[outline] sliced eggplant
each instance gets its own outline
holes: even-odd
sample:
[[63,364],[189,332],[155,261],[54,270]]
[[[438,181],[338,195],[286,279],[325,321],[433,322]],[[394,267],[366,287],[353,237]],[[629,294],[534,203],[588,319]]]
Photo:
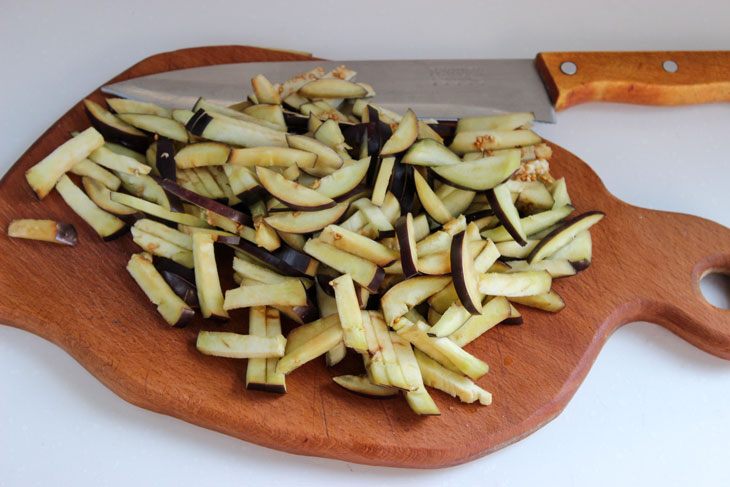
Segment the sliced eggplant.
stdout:
[[328,78],[311,81],[298,89],[298,94],[307,98],[313,99],[326,98],[361,98],[367,96],[368,92],[366,88],[356,83],[336,78]]
[[214,247],[215,240],[211,234],[195,232],[192,237],[193,252],[196,284],[201,313],[204,318],[213,318],[217,320],[226,321],[230,318],[224,305],[224,298],[219,278],[216,262]]
[[257,74],[251,81],[258,103],[265,104],[272,104],[277,105],[281,103],[280,95],[278,89],[262,74]]
[[317,211],[307,211],[279,212],[273,213],[263,220],[269,225],[277,230],[290,233],[299,234],[311,233],[322,229],[328,225],[337,221],[344,213],[347,209],[348,203],[340,203],[330,208]]
[[192,319],[194,312],[181,298],[176,295],[153,265],[150,256],[143,254],[133,254],[127,265],[127,269],[137,283],[153,304],[157,305],[157,309],[168,324],[177,327],[183,327]]
[[402,163],[427,166],[438,166],[455,165],[461,163],[461,159],[457,155],[444,145],[433,139],[422,139],[411,146],[403,157]]
[[111,213],[119,215],[131,215],[138,212],[136,210],[115,202],[111,200],[111,191],[99,182],[97,180],[87,177],[82,177],[82,184],[89,198],[98,206],[102,209]]
[[553,201],[553,209],[561,207],[561,206],[570,205],[571,201],[567,190],[567,186],[564,178],[560,178],[554,182],[550,190]]
[[532,264],[538,262],[551,255],[575,238],[576,235],[588,229],[602,219],[606,214],[599,211],[590,211],[582,214],[570,220],[565,222],[541,240],[526,259],[528,263]]
[[451,335],[456,330],[460,328],[472,315],[468,310],[457,301],[454,301],[439,318],[437,322],[433,324],[428,332],[429,335],[437,337],[443,337]]
[[282,335],[276,337],[245,335],[229,332],[199,331],[195,347],[203,354],[221,357],[241,359],[274,358],[283,356],[286,340]]
[[178,295],[186,304],[192,308],[199,308],[199,304],[197,296],[197,289],[193,282],[187,280],[181,276],[172,272],[157,269],[160,274],[176,295]]
[[531,264],[524,260],[509,261],[510,269],[505,272],[507,273],[522,272],[527,271],[544,270],[550,273],[553,279],[572,276],[578,272],[569,260],[554,260],[542,260]]
[[[546,211],[525,217],[519,220],[525,234],[529,235],[533,235],[553,225],[569,215],[575,210],[572,206],[567,205],[559,208]],[[482,236],[495,242],[495,243],[513,240],[513,238],[504,226],[500,226],[482,232]]]
[[357,255],[370,261],[381,267],[389,264],[398,258],[399,253],[373,240],[339,226],[335,225],[328,225],[320,235],[319,239],[341,250]]
[[177,166],[183,169],[216,165],[216,166],[225,164],[229,159],[231,149],[228,145],[218,142],[200,142],[202,143],[191,144],[184,147],[175,154],[174,159]]
[[[216,104],[202,97],[198,99],[193,108],[193,112],[203,109],[207,113],[211,115],[217,114],[261,126],[265,128],[279,132],[286,132],[281,126],[262,119],[257,118],[232,108]],[[183,123],[188,123],[187,119],[189,115],[187,111],[178,112],[173,110],[173,118],[177,118]]]
[[147,148],[149,144],[149,138],[145,133],[125,122],[95,102],[85,99],[83,103],[89,119],[92,125],[104,138],[130,148],[138,152],[144,152]]
[[479,291],[486,295],[514,297],[520,297],[546,293],[550,291],[552,279],[549,273],[544,271],[530,271],[518,272],[509,274],[505,273],[493,273],[489,272],[479,276]]
[[551,289],[549,292],[529,296],[517,297],[509,297],[510,301],[549,312],[559,312],[565,307],[565,303],[561,296]]
[[252,105],[244,109],[243,113],[261,121],[266,122],[279,130],[284,131],[288,130],[282,106],[278,104],[262,104]]
[[308,169],[313,167],[317,159],[317,154],[303,150],[286,147],[250,147],[233,149],[227,162],[232,165],[249,167],[260,166],[281,166],[285,167],[292,166],[297,166],[304,169]]
[[378,344],[378,351],[382,357],[386,375],[389,385],[408,391],[417,389],[418,384],[409,384],[406,380],[400,365],[391,339],[391,335],[380,312],[376,311],[368,311],[370,320],[369,321]]
[[340,386],[347,390],[366,397],[379,399],[392,397],[398,394],[398,389],[393,387],[378,385],[371,382],[366,375],[342,375],[333,377],[333,381]]
[[465,403],[471,403],[478,402],[483,405],[490,405],[492,402],[492,395],[464,376],[444,367],[416,348],[415,355],[425,385],[431,387],[441,390]]
[[105,240],[112,240],[122,235],[127,229],[125,222],[113,215],[101,209],[77,186],[73,183],[69,177],[64,174],[58,180],[55,187],[58,192],[71,209],[85,221]]
[[106,98],[106,102],[110,109],[117,113],[126,113],[149,114],[170,118],[172,117],[172,110],[160,106],[153,103],[121,98]]
[[515,130],[528,125],[535,119],[534,114],[530,112],[519,112],[489,116],[479,117],[468,117],[460,118],[457,124],[456,132],[483,131],[506,131]]
[[408,279],[418,274],[419,270],[418,256],[416,248],[416,242],[414,232],[414,226],[412,214],[408,213],[407,215],[400,217],[396,223],[395,230],[398,243],[400,250],[401,264],[405,278]]
[[414,177],[415,187],[420,201],[424,209],[433,219],[442,224],[452,219],[452,215],[435,193],[424,177],[417,171],[414,171]]
[[445,276],[419,276],[403,281],[390,288],[381,299],[381,303],[386,322],[391,327],[397,319],[409,311],[409,309],[423,302],[438,292],[450,283],[451,279]]
[[497,296],[488,300],[482,307],[482,312],[478,315],[470,316],[462,326],[449,335],[449,339],[462,348],[496,325],[502,323],[511,316],[511,309],[509,301],[504,296]]
[[485,362],[467,352],[447,338],[436,338],[428,335],[429,326],[423,322],[413,323],[402,317],[395,325],[397,333],[402,337],[443,365],[450,369],[468,376],[474,380],[478,379],[488,372],[489,368]]
[[[272,357],[266,359],[266,391],[282,394],[286,394],[286,383],[284,374],[277,372],[278,358]],[[282,336],[282,332],[280,314],[279,310],[272,308],[266,308],[266,336],[270,338],[274,338]]]
[[539,242],[539,240],[530,239],[526,239],[526,245],[523,246],[513,240],[496,243],[496,246],[501,256],[506,259],[525,259],[532,251]]
[[121,184],[121,180],[111,172],[97,164],[89,159],[83,159],[74,165],[68,172],[84,177],[88,177],[97,181],[111,191],[116,191]]
[[342,167],[344,162],[341,156],[329,146],[315,139],[302,135],[286,135],[286,141],[288,146],[292,148],[310,152],[316,155],[316,160],[313,166],[309,167],[299,167],[304,171],[314,176],[319,177],[328,175]]
[[492,189],[489,189],[486,194],[491,207],[495,213],[503,227],[517,243],[523,246],[527,245],[526,233],[522,226],[520,217],[518,212],[512,201],[509,189],[506,185],[500,185]]
[[75,137],[67,141],[31,168],[25,172],[26,180],[39,198],[43,199],[54,187],[60,178],[76,164],[85,159],[95,150],[103,146],[104,140],[102,135],[92,127],[87,129]]
[[284,282],[273,284],[245,285],[235,289],[229,290],[225,293],[225,299],[222,307],[226,310],[256,306],[305,306],[307,302],[306,290],[300,280],[290,280]]
[[17,219],[11,221],[8,227],[7,233],[9,237],[36,240],[73,246],[77,244],[78,240],[76,231],[72,224],[50,220],[25,219]]
[[515,181],[511,180],[506,183],[512,192],[515,188],[519,190],[519,194],[515,202],[515,205],[522,215],[528,215],[537,213],[554,208],[554,200],[551,194],[543,183],[539,181]]
[[[266,390],[267,362],[267,358],[249,358],[246,367],[246,388],[254,390]],[[265,337],[267,334],[266,311],[266,306],[250,307],[249,316],[249,327],[248,331],[249,335],[259,337]]]
[[541,138],[531,130],[527,129],[520,129],[516,130],[498,130],[486,131],[484,130],[457,132],[449,148],[454,152],[458,154],[462,154],[473,151],[485,151],[489,150],[519,147],[535,144],[541,142]]
[[358,256],[350,254],[316,239],[310,239],[305,245],[304,249],[306,253],[313,257],[320,262],[333,268],[342,274],[349,273],[354,281],[372,292],[377,292],[379,287],[385,276],[383,269],[375,264]]
[[308,211],[323,210],[337,205],[332,198],[287,179],[284,176],[264,167],[256,167],[256,173],[260,183],[270,194],[291,208],[298,210]]
[[347,194],[356,189],[367,173],[370,163],[370,157],[366,157],[356,162],[346,165],[326,176],[314,182],[310,188],[321,194],[330,198],[338,198],[346,196]]
[[511,302],[510,304],[510,313],[508,317],[503,320],[500,324],[511,326],[523,324],[523,320],[522,316],[518,310],[514,306]]
[[343,337],[342,327],[335,325],[327,328],[290,352],[288,351],[279,361],[277,365],[276,372],[282,374],[288,374],[302,365],[324,354],[342,341]]
[[453,282],[458,296],[465,309],[474,315],[480,314],[482,308],[481,303],[483,296],[479,289],[479,277],[475,269],[474,260],[466,235],[466,231],[462,231],[453,237],[451,247],[450,257]]
[[341,327],[342,327],[344,344],[348,347],[352,348],[359,352],[364,352],[368,350],[368,346],[365,334],[360,308],[353,281],[349,274],[344,274],[339,277],[330,281],[329,285],[333,288],[335,296],[337,310]]
[[519,150],[512,150],[499,155],[485,157],[476,161],[464,162],[456,165],[442,166],[432,168],[433,173],[447,182],[461,189],[472,190],[487,190],[493,188],[508,179],[520,166]]
[[203,115],[208,117],[193,118],[193,112],[186,110],[174,110],[173,117],[188,128],[193,134],[210,140],[243,147],[270,146],[286,147],[286,136],[283,132],[269,128],[260,124],[231,117],[220,113],[202,111]]
[[139,129],[175,140],[180,142],[187,143],[189,139],[188,134],[183,124],[176,120],[169,118],[156,115],[146,114],[121,114],[117,116],[125,122]]
[[380,206],[383,204],[392,176],[396,159],[395,157],[384,157],[381,161],[373,187],[371,200],[376,206]]
[[416,140],[418,136],[418,120],[414,112],[409,108],[407,113],[401,120],[397,128],[389,139],[385,143],[380,152],[380,156],[385,156],[399,153],[408,149]]
[[250,216],[209,198],[207,198],[187,189],[172,181],[165,179],[161,179],[157,181],[163,189],[168,192],[203,209],[217,214],[229,219],[242,226],[251,226],[253,222]]
[[363,214],[366,220],[378,230],[380,236],[386,236],[395,230],[388,217],[384,213],[381,207],[375,206],[370,200],[363,198],[352,203],[352,207],[360,210]]
[[550,260],[557,259],[555,260],[563,259],[568,260],[578,272],[583,270],[590,266],[592,254],[592,240],[589,231],[584,231],[577,234],[570,242],[546,259]]

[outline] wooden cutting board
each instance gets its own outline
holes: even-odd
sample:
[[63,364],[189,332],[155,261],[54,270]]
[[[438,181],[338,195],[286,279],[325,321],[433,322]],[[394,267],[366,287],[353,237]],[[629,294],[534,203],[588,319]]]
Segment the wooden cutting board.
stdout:
[[[466,349],[489,363],[491,371],[477,383],[495,395],[492,406],[465,405],[438,391],[431,392],[443,415],[423,418],[413,414],[403,399],[369,400],[342,390],[330,378],[343,372],[326,368],[321,359],[299,368],[287,378],[288,394],[282,396],[244,390],[245,362],[205,356],[194,350],[197,331],[218,327],[197,319],[185,329],[173,329],[166,325],[124,269],[130,254],[139,250],[129,236],[106,244],[81,220],[75,216],[55,192],[39,202],[24,179],[24,172],[68,138],[69,131],[85,129],[89,124],[80,102],[43,134],[0,181],[0,322],[37,334],[63,348],[112,391],[133,404],[260,445],[297,454],[314,455],[367,464],[424,468],[446,467],[478,458],[522,439],[557,416],[577,390],[607,338],[622,324],[640,320],[656,322],[707,352],[730,359],[730,311],[715,308],[703,299],[698,283],[703,273],[713,271],[730,272],[730,228],[693,216],[640,209],[612,197],[588,165],[564,149],[553,145],[552,173],[565,177],[577,212],[600,209],[608,216],[591,230],[594,244],[593,265],[575,277],[553,283],[568,307],[556,315],[523,308],[524,326],[497,326]],[[224,46],[180,50],[150,57],[117,76],[113,81],[175,69],[234,62],[296,60],[306,58],[300,54],[239,46]],[[5,231],[12,218],[52,218],[73,223],[79,234],[79,245],[74,248],[8,238]],[[228,329],[246,332],[245,313],[238,311]],[[102,95],[98,89],[90,97],[100,102]]]

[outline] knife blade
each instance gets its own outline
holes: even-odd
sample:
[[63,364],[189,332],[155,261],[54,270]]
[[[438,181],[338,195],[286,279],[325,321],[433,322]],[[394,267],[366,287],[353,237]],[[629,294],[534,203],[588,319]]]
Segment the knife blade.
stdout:
[[136,78],[105,86],[101,90],[111,95],[151,102],[170,108],[191,108],[200,96],[216,103],[228,105],[244,100],[250,91],[250,79],[261,73],[273,82],[281,82],[317,67],[328,71],[343,64],[357,72],[357,78],[376,87],[376,103],[401,114],[411,107],[421,118],[452,120],[463,117],[527,111],[533,113],[538,121],[555,122],[555,111],[589,101],[608,101],[649,105],[675,105],[730,101],[730,51],[656,51],[652,52],[582,52],[541,53],[534,59],[460,60],[381,60],[260,62],[218,65],[172,71]]

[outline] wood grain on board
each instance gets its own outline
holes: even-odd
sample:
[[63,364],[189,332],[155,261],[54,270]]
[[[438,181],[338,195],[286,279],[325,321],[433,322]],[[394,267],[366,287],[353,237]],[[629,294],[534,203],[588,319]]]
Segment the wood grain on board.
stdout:
[[[608,216],[591,230],[594,244],[593,265],[573,278],[555,281],[554,287],[568,304],[558,315],[523,308],[524,326],[498,326],[465,348],[490,364],[490,372],[477,383],[495,395],[492,406],[465,405],[438,391],[431,392],[443,414],[439,417],[416,417],[402,399],[368,400],[339,388],[330,379],[343,368],[328,369],[320,359],[295,370],[287,379],[288,394],[278,395],[244,390],[245,362],[205,356],[194,350],[197,330],[221,327],[196,318],[186,329],[173,329],[166,325],[124,268],[130,254],[139,250],[129,236],[105,244],[54,192],[39,202],[25,180],[23,172],[69,138],[69,131],[82,129],[90,125],[79,103],[37,140],[0,182],[0,321],[36,334],[63,348],[111,390],[132,404],[264,446],[293,453],[328,457],[366,464],[431,468],[454,465],[478,458],[525,437],[557,416],[576,391],[606,339],[620,325],[641,319],[658,323],[707,352],[730,359],[730,311],[717,309],[702,299],[698,279],[706,270],[730,271],[730,230],[710,221],[687,215],[644,210],[619,201],[608,193],[595,173],[580,159],[553,144],[552,173],[565,177],[577,212],[600,209]],[[219,63],[310,59],[294,53],[239,46],[188,49],[156,55],[130,68],[112,81],[169,70]],[[71,247],[7,238],[5,231],[12,218],[52,218],[73,223],[79,234],[79,246]],[[245,311],[235,311],[225,329],[246,332]],[[102,100],[98,89],[90,97]]]

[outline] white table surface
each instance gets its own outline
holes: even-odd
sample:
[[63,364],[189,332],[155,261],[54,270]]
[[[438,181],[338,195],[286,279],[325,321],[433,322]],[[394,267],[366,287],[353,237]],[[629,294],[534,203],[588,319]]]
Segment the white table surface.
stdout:
[[[253,445],[132,406],[114,395],[56,346],[23,331],[0,325],[0,486],[43,485],[220,485],[310,485],[341,481],[353,485],[730,485],[730,363],[699,351],[658,326],[638,322],[624,327],[611,337],[576,395],[557,419],[522,442],[466,465],[434,471],[380,468],[286,454]],[[4,1],[0,18],[0,134],[0,174],[4,173],[41,134],[72,105],[97,86],[148,55],[184,47],[233,43],[307,50],[326,58],[420,58],[533,57],[537,51],[576,50],[729,49],[730,4],[722,0],[694,3],[653,0],[630,6],[616,1],[523,2],[314,2],[217,2],[129,1],[113,4],[101,1],[31,2]],[[728,135],[730,104],[661,108],[589,104],[558,114],[558,125],[539,125],[538,132],[589,162],[616,196],[636,205],[699,215],[730,227]],[[708,288],[716,303],[730,300],[730,287],[718,280]]]

